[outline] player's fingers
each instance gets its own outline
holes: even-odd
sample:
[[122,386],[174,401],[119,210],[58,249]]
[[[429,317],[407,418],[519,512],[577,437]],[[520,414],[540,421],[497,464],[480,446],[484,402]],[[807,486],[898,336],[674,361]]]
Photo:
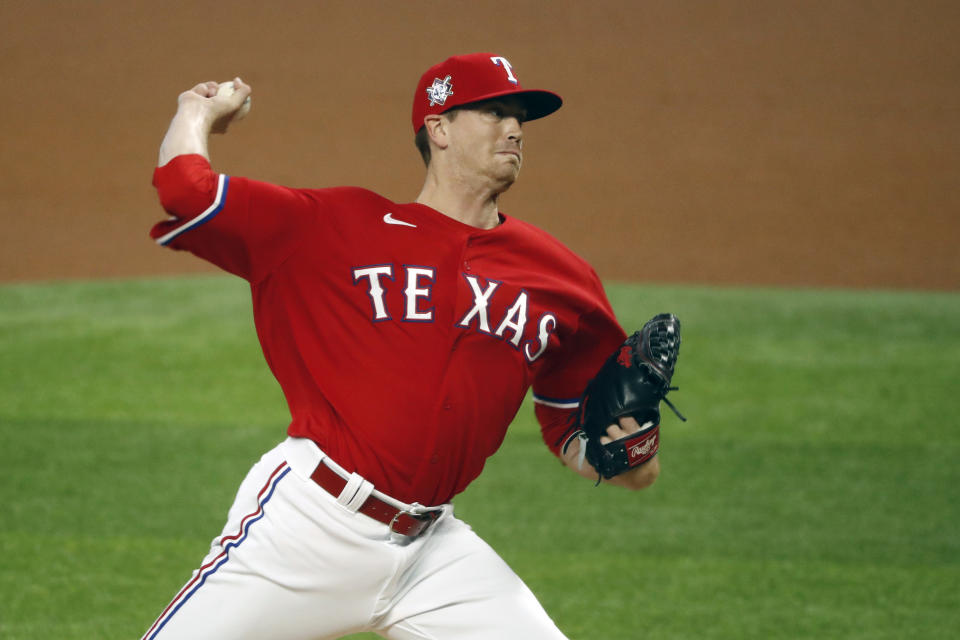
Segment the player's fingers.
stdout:
[[634,433],[640,430],[640,426],[636,419],[631,416],[624,416],[619,419],[618,422],[621,429],[626,435]]
[[619,424],[611,424],[606,430],[606,436],[602,436],[600,440],[601,444],[606,444],[612,442],[630,434],[621,428]]
[[213,87],[211,90],[211,82],[204,82],[196,85],[190,89],[181,93],[178,98],[178,102],[182,103],[186,101],[193,101],[211,97],[211,96],[216,94],[216,82],[212,83]]
[[200,95],[207,98],[212,97],[216,95],[218,83],[214,81],[209,81],[198,84],[194,91]]
[[241,102],[247,98],[252,92],[251,86],[243,82],[241,78],[237,77],[233,80],[235,92],[242,98]]
[[212,97],[213,103],[213,109],[217,117],[221,117],[227,115],[231,115],[238,111],[249,98],[251,90],[250,86],[245,84],[239,77],[221,84],[215,84]]
[[637,420],[630,416],[625,416],[618,419],[618,423],[609,426],[606,431],[607,436],[602,436],[600,440],[601,444],[606,444],[615,441],[653,426],[653,423],[649,421],[641,425]]

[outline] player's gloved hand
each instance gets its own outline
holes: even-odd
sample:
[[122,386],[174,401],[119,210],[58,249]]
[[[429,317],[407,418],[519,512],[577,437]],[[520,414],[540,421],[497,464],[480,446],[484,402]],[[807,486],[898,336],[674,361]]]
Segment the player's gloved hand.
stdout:
[[665,396],[675,388],[670,386],[679,353],[680,339],[680,322],[673,314],[660,314],[648,321],[641,330],[635,333],[608,359],[589,383],[582,397],[574,431],[564,444],[563,451],[579,438],[581,454],[599,474],[598,481],[602,478],[612,478],[642,465],[651,459],[659,449],[660,401],[664,401],[684,420]]
[[[647,488],[653,484],[659,475],[660,467],[658,459],[654,456],[645,462],[613,477],[607,481],[611,484],[632,490],[639,490]],[[604,445],[626,438],[635,437],[641,430],[640,425],[631,417],[627,416],[619,419],[617,424],[609,426],[600,441]],[[590,471],[594,472],[593,479],[597,479],[598,474],[587,465],[580,462],[580,445],[586,446],[579,439],[567,459],[569,464],[581,465],[575,469],[583,476],[590,478]]]

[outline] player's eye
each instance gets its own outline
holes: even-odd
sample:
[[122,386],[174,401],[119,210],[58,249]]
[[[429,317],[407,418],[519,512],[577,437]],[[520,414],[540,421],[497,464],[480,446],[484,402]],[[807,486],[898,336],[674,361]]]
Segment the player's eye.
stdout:
[[484,113],[495,119],[500,120],[510,117],[516,117],[521,123],[526,120],[526,114],[524,110],[518,110],[507,107],[503,105],[489,105],[484,111]]

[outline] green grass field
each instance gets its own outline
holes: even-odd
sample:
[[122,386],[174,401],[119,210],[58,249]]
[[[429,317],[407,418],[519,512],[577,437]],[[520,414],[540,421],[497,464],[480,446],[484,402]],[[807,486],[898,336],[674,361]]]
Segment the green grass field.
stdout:
[[[943,639],[960,637],[960,296],[948,293],[828,292],[609,285],[610,297],[624,326],[635,327],[658,311],[675,311],[683,320],[684,342],[673,398],[689,423],[664,413],[661,478],[653,488],[637,495],[589,483],[560,468],[541,442],[530,407],[526,405],[481,479],[456,500],[458,513],[495,547],[534,590],[561,627],[572,639]],[[237,486],[252,462],[282,438],[288,415],[280,392],[258,351],[245,284],[235,278],[199,278],[5,286],[0,288],[0,494],[0,638],[137,638],[190,575],[220,528]]]

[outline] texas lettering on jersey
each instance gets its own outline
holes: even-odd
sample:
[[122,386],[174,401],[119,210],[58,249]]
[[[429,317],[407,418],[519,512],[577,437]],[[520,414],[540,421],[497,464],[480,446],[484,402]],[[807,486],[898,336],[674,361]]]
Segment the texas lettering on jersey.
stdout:
[[[473,295],[471,306],[460,316],[455,326],[463,330],[474,329],[478,332],[504,341],[521,350],[527,362],[532,363],[546,351],[551,333],[557,328],[557,318],[555,313],[544,311],[534,323],[530,322],[529,310],[531,306],[530,294],[524,289],[515,294],[503,313],[491,318],[491,304],[502,283],[495,280],[487,280],[475,275],[462,273]],[[371,322],[375,323],[399,319],[404,322],[433,322],[435,318],[432,295],[438,271],[436,267],[380,264],[352,269],[354,284],[365,288],[371,304]],[[390,310],[386,300],[387,281],[393,282],[402,278],[403,310]],[[512,294],[503,292],[507,296]]]

